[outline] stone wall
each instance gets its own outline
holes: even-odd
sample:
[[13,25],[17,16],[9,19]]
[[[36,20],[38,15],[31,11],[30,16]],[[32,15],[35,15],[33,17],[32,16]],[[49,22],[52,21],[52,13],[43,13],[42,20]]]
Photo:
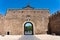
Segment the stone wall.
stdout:
[[0,26],[0,34],[2,34],[6,35],[8,31],[10,35],[24,35],[24,24],[27,22],[31,22],[33,25],[33,33],[36,34],[43,34],[47,33],[48,29],[49,17],[50,16],[49,11],[48,9],[33,9],[28,7],[24,9],[18,9],[20,10],[16,9],[11,9],[7,10],[7,12],[5,16],[3,16],[2,20],[0,17],[0,23],[1,21]]
[[60,34],[60,11],[57,11],[56,13],[50,16],[49,28],[51,33],[54,34]]

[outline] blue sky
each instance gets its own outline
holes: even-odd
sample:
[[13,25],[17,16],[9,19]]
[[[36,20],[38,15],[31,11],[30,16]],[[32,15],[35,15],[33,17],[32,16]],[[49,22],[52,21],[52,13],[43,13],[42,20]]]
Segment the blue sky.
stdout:
[[52,14],[58,10],[60,10],[60,0],[0,0],[0,14],[4,15],[6,12],[8,8],[21,8],[25,7],[28,3],[29,1],[31,6],[31,7],[38,8],[48,8],[49,9],[51,14]]
[[30,23],[26,23],[25,27],[26,26],[29,27],[27,26],[32,26],[32,24]]

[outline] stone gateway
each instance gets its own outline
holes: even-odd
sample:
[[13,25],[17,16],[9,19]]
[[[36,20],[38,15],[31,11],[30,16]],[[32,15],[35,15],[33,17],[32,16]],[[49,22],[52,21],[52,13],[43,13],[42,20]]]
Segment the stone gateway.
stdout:
[[48,29],[49,17],[50,16],[49,11],[48,9],[35,9],[31,7],[28,5],[27,6],[21,9],[8,9],[5,16],[0,15],[0,35],[33,35],[37,34],[35,35],[39,34],[43,34],[47,33]]

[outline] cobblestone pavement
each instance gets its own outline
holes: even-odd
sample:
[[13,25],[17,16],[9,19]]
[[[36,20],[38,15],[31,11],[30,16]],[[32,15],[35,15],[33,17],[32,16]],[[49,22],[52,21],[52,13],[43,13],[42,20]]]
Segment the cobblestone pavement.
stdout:
[[0,40],[60,40],[60,36],[50,35],[6,35],[4,36],[0,35]]

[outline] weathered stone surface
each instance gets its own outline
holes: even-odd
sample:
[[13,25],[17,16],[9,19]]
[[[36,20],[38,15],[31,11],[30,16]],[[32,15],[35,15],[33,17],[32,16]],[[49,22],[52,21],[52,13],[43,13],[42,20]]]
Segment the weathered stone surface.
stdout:
[[6,35],[8,31],[10,35],[24,35],[24,24],[27,22],[31,22],[33,25],[33,33],[36,34],[43,34],[47,33],[48,29],[49,17],[50,16],[49,11],[48,9],[34,9],[29,7],[25,7],[27,8],[16,10],[18,9],[11,9],[7,10],[7,11],[6,15],[1,18],[0,19],[0,34],[3,34],[1,35],[5,34]]
[[60,36],[60,12],[58,11],[59,12],[55,12],[57,13],[53,15],[51,17],[50,15],[50,20],[49,24],[50,32],[52,33],[59,34]]

